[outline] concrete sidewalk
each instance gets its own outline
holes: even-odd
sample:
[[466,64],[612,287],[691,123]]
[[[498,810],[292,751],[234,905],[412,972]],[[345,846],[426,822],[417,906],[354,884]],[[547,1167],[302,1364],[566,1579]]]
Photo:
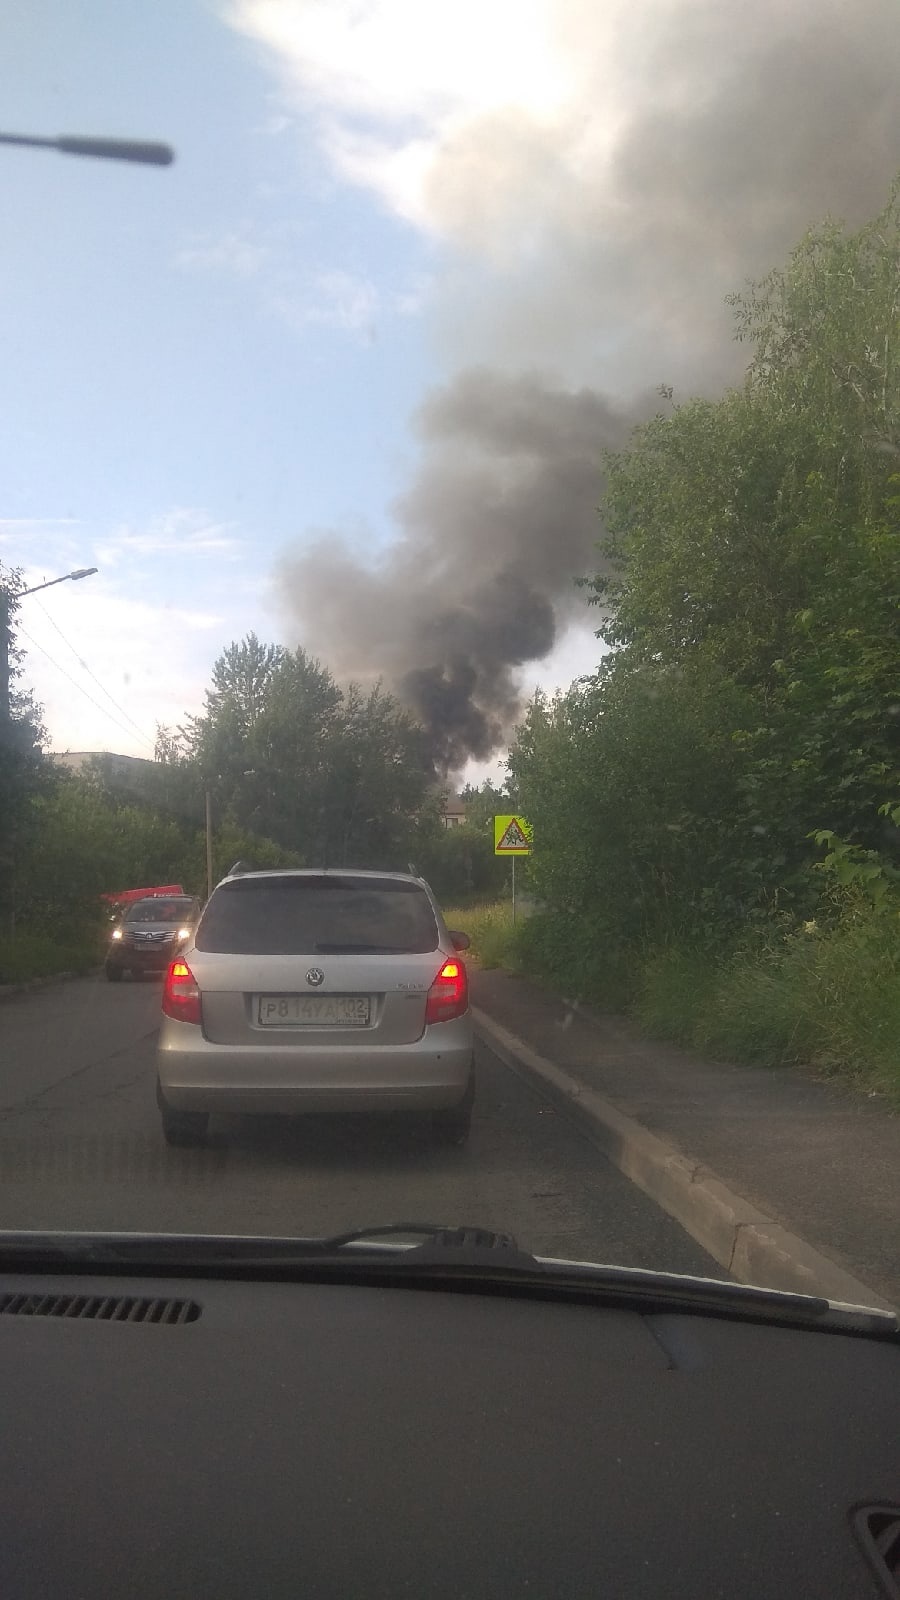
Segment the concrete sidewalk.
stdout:
[[478,1032],[501,1057],[583,1118],[593,1138],[615,1164],[668,1211],[737,1279],[854,1302],[900,1307],[900,1117],[883,1102],[818,1080],[800,1070],[741,1067],[697,1058],[673,1046],[645,1039],[631,1023],[564,1001],[514,974],[474,969],[470,978]]

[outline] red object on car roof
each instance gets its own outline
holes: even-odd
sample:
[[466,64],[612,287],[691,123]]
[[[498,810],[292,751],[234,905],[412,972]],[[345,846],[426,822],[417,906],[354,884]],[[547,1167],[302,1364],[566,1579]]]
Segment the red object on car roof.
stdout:
[[183,896],[185,892],[181,884],[178,884],[131,889],[114,893],[105,893],[100,897],[105,901],[118,904],[128,904],[141,899],[176,895]]

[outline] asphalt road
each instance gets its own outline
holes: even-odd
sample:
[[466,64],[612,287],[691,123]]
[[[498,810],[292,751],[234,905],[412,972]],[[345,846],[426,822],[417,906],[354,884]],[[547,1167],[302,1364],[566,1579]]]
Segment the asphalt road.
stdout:
[[612,1167],[578,1128],[481,1045],[477,1056],[477,1103],[471,1139],[465,1149],[437,1150],[418,1127],[361,1119],[256,1120],[214,1119],[208,1149],[169,1150],[162,1138],[154,1097],[159,982],[110,984],[98,977],[60,984],[0,1003],[0,1228],[101,1229],[291,1234],[314,1234],[400,1219],[476,1223],[510,1231],[535,1252],[721,1277],[721,1270],[673,1221]]

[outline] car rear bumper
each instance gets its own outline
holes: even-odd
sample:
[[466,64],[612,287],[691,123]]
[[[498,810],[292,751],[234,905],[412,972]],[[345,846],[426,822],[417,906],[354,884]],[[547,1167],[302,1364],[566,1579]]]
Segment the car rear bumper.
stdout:
[[304,1046],[297,1049],[251,1045],[226,1046],[205,1041],[200,1028],[164,1017],[160,1033],[157,1059],[160,1088],[172,1109],[205,1112],[280,1114],[434,1110],[456,1106],[464,1096],[472,1070],[473,1040],[470,1016],[427,1028],[420,1039],[409,1045],[371,1046],[365,1048]]

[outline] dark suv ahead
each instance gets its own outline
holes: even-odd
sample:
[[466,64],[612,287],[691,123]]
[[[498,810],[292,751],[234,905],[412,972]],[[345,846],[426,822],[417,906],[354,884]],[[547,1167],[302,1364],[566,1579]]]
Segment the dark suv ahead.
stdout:
[[188,896],[154,896],[136,901],[130,905],[112,932],[105,964],[106,975],[110,981],[120,981],[126,969],[134,975],[149,971],[163,972],[174,956],[192,937],[202,909],[200,899]]

